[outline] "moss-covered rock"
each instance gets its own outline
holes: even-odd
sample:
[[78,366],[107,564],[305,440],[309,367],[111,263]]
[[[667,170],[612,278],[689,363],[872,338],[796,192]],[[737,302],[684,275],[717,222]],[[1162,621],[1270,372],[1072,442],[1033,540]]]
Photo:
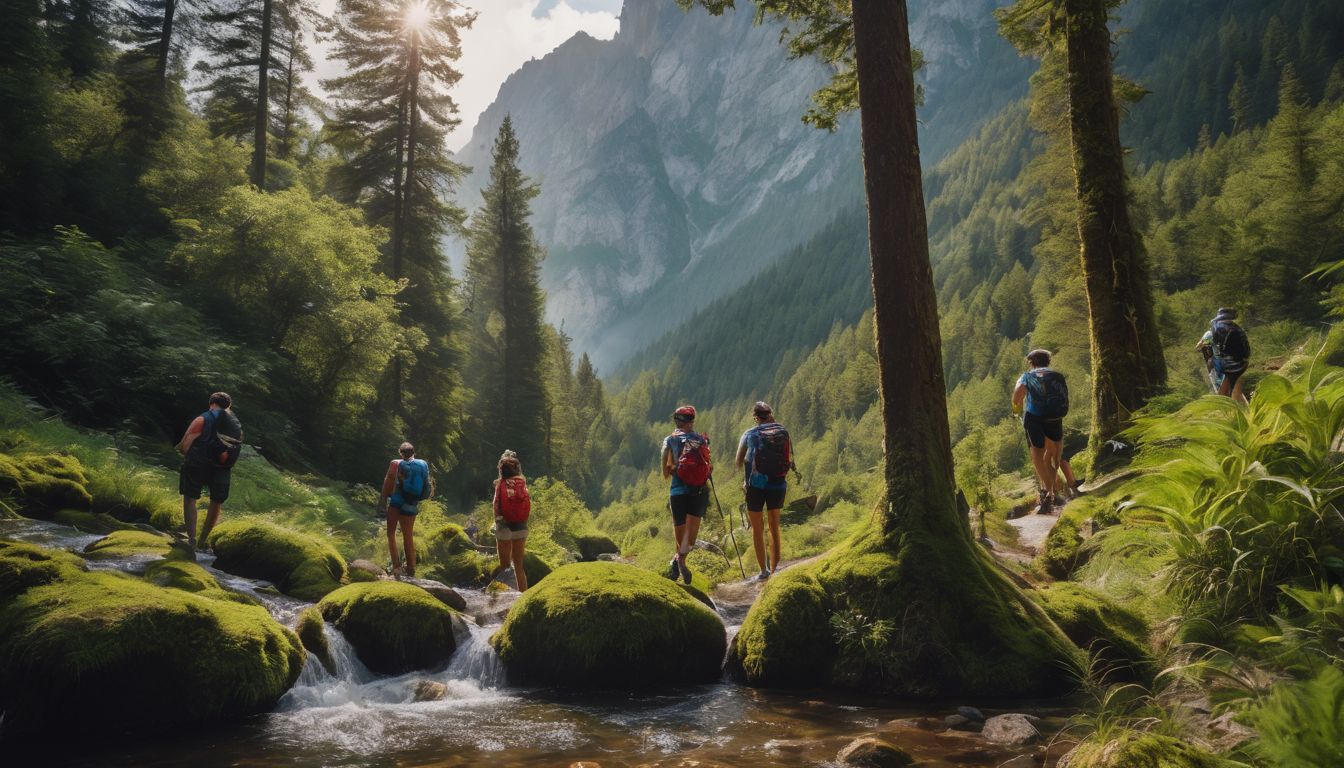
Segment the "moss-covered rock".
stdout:
[[488,555],[478,551],[461,526],[454,524],[447,524],[429,533],[423,541],[419,555],[418,571],[425,577],[453,586],[478,586],[484,581],[496,561]]
[[555,569],[553,565],[530,551],[525,551],[524,560],[524,567],[526,571],[529,587],[535,586],[552,573]]
[[773,687],[823,685],[918,697],[973,696],[984,699],[1054,694],[1071,689],[1085,658],[1035,603],[999,572],[989,556],[953,524],[945,532],[920,528],[883,534],[874,520],[870,527],[817,561],[792,567],[770,580],[747,615],[731,649],[730,669],[750,685]]
[[362,662],[373,671],[383,674],[399,674],[419,669],[428,669],[446,663],[455,649],[454,624],[455,612],[424,590],[414,586],[394,581],[379,581],[346,585],[328,595],[317,606],[325,620],[332,622],[351,644]]
[[1234,768],[1238,764],[1226,760],[1193,745],[1170,737],[1153,734],[1129,732],[1106,742],[1090,740],[1081,744],[1059,761],[1059,768]]
[[137,530],[136,526],[130,523],[124,522],[106,514],[80,510],[65,509],[55,512],[50,519],[54,522],[72,527],[87,533],[98,534],[106,534],[122,530]]
[[1028,593],[1076,645],[1090,653],[1097,662],[1095,668],[1105,680],[1113,682],[1130,681],[1150,683],[1157,670],[1147,644],[1149,628],[1140,616],[1105,597],[1074,583],[1060,582]]
[[334,665],[325,631],[325,620],[317,607],[313,606],[305,609],[299,614],[296,625],[295,630],[305,649],[314,657],[318,659],[329,672],[334,672]]
[[96,560],[137,558],[144,560],[159,559],[195,561],[194,553],[186,546],[178,543],[165,534],[136,530],[119,530],[88,545],[84,550],[86,558]]
[[204,597],[250,605],[260,605],[254,597],[224,588],[216,578],[200,566],[193,562],[166,559],[152,562],[147,567],[143,575],[145,580],[163,587],[182,590]]
[[1081,566],[1079,551],[1083,542],[1080,521],[1073,516],[1066,514],[1059,518],[1047,535],[1041,551],[1035,561],[1053,578],[1063,580],[1070,578],[1075,569]]
[[593,533],[575,537],[575,543],[579,553],[581,561],[586,562],[596,561],[601,554],[619,554],[621,548],[610,537],[599,533]]
[[642,688],[717,680],[726,643],[724,627],[717,616],[673,583],[654,573],[623,564],[599,562],[566,565],[555,570],[542,584],[528,590],[514,605],[500,630],[490,639],[513,680],[526,684],[558,685],[576,688]]
[[271,581],[282,593],[305,600],[317,600],[338,588],[347,578],[345,559],[331,545],[309,534],[286,528],[255,518],[243,518],[222,523],[211,532],[208,543],[216,555],[215,567],[240,576]]
[[88,479],[79,460],[72,456],[55,454],[13,455],[0,453],[0,495],[11,495],[16,499],[19,512],[27,516],[45,519],[62,509],[89,510],[92,504],[92,497],[87,488]]
[[235,718],[269,710],[298,676],[305,655],[296,635],[275,622],[264,609],[162,587],[136,577],[109,571],[86,571],[79,557],[26,544],[0,541],[0,665],[0,711],[4,711],[7,736],[21,736],[47,731],[68,733],[74,722],[83,734],[96,731],[162,731],[184,724]]

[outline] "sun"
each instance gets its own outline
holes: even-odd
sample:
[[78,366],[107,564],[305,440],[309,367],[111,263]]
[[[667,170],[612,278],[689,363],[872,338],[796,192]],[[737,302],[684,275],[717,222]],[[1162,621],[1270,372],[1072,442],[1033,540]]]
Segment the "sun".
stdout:
[[407,29],[420,30],[428,26],[433,16],[431,8],[426,0],[415,0],[406,7],[404,14],[404,21]]

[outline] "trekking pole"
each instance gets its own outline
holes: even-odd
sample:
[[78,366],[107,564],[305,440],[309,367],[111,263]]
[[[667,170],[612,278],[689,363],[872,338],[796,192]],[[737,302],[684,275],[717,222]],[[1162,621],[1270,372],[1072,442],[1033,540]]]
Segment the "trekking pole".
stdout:
[[733,527],[730,519],[724,515],[722,508],[717,496],[716,488],[711,474],[709,478],[709,482],[716,506],[727,529],[734,546],[735,551],[738,559],[740,572],[744,581],[746,580],[745,569],[742,560],[740,549],[737,544],[733,531]]

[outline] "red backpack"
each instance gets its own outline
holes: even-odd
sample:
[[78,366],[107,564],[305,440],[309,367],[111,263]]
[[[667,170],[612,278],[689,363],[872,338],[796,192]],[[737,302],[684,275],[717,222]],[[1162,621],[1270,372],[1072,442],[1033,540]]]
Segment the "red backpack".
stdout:
[[676,461],[676,475],[686,485],[697,488],[705,485],[712,472],[711,456],[707,436],[691,432],[682,433],[681,449]]
[[508,523],[522,523],[527,521],[531,510],[531,502],[525,479],[521,476],[514,476],[501,481],[496,491],[498,503],[498,513]]

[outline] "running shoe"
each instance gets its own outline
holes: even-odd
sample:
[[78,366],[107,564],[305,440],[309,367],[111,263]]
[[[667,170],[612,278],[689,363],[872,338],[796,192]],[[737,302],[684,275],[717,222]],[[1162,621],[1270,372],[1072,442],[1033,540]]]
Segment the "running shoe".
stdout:
[[692,573],[688,566],[680,562],[679,566],[684,583],[688,585],[692,583]]
[[675,581],[679,578],[681,569],[677,559],[674,555],[670,562],[668,572],[668,578]]
[[768,570],[762,569],[754,580],[758,582],[764,582],[769,579],[771,574]]

